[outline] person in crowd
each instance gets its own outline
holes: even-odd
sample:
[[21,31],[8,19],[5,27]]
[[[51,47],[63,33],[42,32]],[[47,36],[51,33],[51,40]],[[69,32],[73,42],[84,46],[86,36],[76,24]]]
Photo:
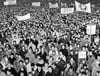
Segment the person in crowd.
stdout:
[[16,71],[11,63],[8,63],[6,68],[5,69],[5,70],[8,75],[9,76],[11,74],[15,76],[17,76],[17,71]]
[[13,52],[8,59],[11,64],[13,65],[16,59],[14,56]]
[[7,76],[4,70],[3,71],[3,67],[1,63],[0,66],[0,76]]
[[50,65],[48,68],[48,71],[45,76],[56,76],[55,72],[54,72],[52,67]]
[[32,70],[31,64],[29,60],[29,58],[25,58],[25,63],[24,63],[27,73],[31,72]]

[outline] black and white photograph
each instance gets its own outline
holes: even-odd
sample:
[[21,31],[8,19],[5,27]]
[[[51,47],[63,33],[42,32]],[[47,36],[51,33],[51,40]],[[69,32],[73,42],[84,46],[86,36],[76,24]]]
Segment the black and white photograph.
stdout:
[[0,76],[100,76],[100,0],[0,0]]

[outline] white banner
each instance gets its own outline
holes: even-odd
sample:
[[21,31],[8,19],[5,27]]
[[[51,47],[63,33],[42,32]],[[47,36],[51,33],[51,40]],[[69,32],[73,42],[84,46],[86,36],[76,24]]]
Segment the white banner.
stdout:
[[16,5],[17,3],[17,1],[15,0],[6,0],[4,3],[5,7],[7,5]]
[[87,25],[87,29],[86,27],[87,31],[87,34],[90,35],[96,34],[96,25],[94,24],[91,24]]
[[91,13],[91,3],[83,4],[80,3],[76,1],[75,2],[76,11],[86,12]]
[[20,16],[16,16],[16,18],[20,21],[26,20],[31,18],[30,14],[26,14],[28,15]]
[[32,2],[32,6],[34,6],[38,7],[42,4],[39,2]]
[[74,8],[61,8],[61,14],[66,14],[73,13],[74,12]]
[[52,4],[53,3],[49,3],[49,8],[58,8],[58,6],[59,8],[58,3]]

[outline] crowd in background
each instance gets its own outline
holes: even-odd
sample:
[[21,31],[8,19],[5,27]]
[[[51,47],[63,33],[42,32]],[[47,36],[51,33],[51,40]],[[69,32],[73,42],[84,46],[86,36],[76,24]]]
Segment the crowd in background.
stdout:
[[[0,9],[0,76],[100,76],[100,49],[100,44],[99,40],[100,34],[99,26],[100,22],[99,20],[100,16],[96,14],[91,14],[79,12],[75,12],[71,14],[66,15],[62,15],[59,11],[58,9],[53,9],[33,7],[13,7],[7,8],[9,7],[4,7]],[[91,23],[96,24],[97,26],[96,34],[91,36],[87,34],[86,26]],[[31,13],[31,19],[23,21],[18,21],[15,16],[18,15],[24,15],[28,13]],[[85,52],[87,56],[82,57],[78,56],[80,52]]]

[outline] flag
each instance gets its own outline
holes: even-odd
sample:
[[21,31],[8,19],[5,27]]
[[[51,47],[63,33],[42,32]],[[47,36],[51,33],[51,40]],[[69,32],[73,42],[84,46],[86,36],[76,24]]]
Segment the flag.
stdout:
[[58,6],[59,8],[58,3],[52,4],[50,1],[49,6],[49,8],[58,8]]
[[91,3],[89,2],[90,3],[83,4],[77,1],[75,1],[75,3],[76,11],[87,12],[87,13],[91,13]]
[[39,2],[32,2],[32,6],[34,6],[38,7],[42,4]]
[[20,16],[16,16],[16,17],[18,21],[22,21],[27,20],[31,18],[30,14],[26,14],[28,15]]
[[16,0],[6,0],[4,3],[5,6],[10,5],[16,5],[17,4]]
[[61,8],[61,14],[66,14],[73,13],[74,12],[74,8],[73,7],[71,8]]
[[96,34],[96,24],[91,24],[87,25],[87,29],[86,27],[87,31],[87,34],[90,35]]

